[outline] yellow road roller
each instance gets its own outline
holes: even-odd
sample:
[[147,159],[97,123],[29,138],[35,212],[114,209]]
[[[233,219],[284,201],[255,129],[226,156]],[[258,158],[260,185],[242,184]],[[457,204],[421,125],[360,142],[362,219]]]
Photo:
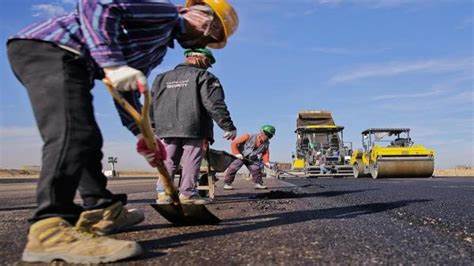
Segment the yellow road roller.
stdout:
[[410,137],[410,128],[371,128],[362,132],[362,138],[363,150],[355,150],[351,156],[350,163],[352,165],[355,178],[369,176],[375,179],[379,178],[404,177],[432,177],[434,170],[434,150],[428,149],[424,146],[419,144],[415,144]]

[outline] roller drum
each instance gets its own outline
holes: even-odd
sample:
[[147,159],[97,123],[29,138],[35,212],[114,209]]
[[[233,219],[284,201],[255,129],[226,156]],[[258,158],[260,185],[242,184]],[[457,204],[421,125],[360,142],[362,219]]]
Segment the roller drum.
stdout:
[[434,170],[434,159],[431,157],[383,157],[378,159],[376,164],[372,167],[371,174],[373,178],[386,178],[395,177],[399,178],[410,177],[432,177]]

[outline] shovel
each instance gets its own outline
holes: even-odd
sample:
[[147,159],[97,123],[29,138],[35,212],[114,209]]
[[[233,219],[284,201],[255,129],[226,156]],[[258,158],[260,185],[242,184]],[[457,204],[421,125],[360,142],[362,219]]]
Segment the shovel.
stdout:
[[[299,176],[295,174],[293,174],[287,171],[282,170],[277,168],[277,171],[281,172],[290,176],[297,177],[299,178]],[[246,158],[242,158],[244,159],[241,159],[242,160],[249,163],[257,163],[257,164],[261,162],[251,160]],[[270,170],[275,170],[273,169],[268,167],[264,165],[264,167],[269,169]],[[235,159],[239,159],[240,158],[238,158],[233,155],[231,156]]]
[[[191,225],[216,224],[220,222],[220,219],[214,215],[203,205],[185,204],[181,204],[179,200],[178,192],[171,180],[162,160],[157,164],[158,176],[165,190],[166,194],[170,196],[173,202],[170,204],[151,204],[151,206],[167,220],[173,224],[180,225]],[[121,94],[116,91],[108,80],[104,79],[103,81],[113,97],[126,111],[134,120],[138,126],[148,147],[151,149],[155,149],[156,145],[154,134],[150,124],[149,111],[150,113],[151,98],[150,93],[147,87],[140,83],[138,83],[139,90],[144,96],[144,104],[142,108],[141,114],[124,99]]]

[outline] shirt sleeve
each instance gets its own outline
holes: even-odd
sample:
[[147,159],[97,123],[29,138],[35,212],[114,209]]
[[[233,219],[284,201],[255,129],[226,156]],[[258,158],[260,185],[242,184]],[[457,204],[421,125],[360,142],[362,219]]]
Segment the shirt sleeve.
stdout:
[[235,155],[240,154],[240,152],[238,148],[239,145],[244,143],[250,139],[250,135],[249,134],[245,134],[237,138],[233,141],[231,143],[231,153]]
[[[114,102],[122,123],[132,134],[136,136],[140,133],[140,130],[136,124],[134,120],[127,112],[123,107],[114,100]],[[122,96],[126,100],[139,112],[141,112],[142,104],[141,106],[140,99],[140,93],[137,91],[130,91],[128,92],[121,92]]]
[[236,130],[225,102],[225,97],[223,88],[218,79],[213,75],[206,71],[202,78],[202,84],[200,92],[202,102],[204,107],[208,113],[221,129],[228,131]]
[[80,0],[78,6],[79,16],[81,27],[87,46],[89,49],[92,57],[100,67],[109,67],[113,66],[126,65],[127,62],[124,57],[119,39],[125,37],[126,30],[123,26],[127,23],[138,23],[142,24],[144,28],[149,27],[156,27],[157,24],[166,22],[170,20],[175,20],[179,17],[177,7],[167,0],[156,0],[152,1],[148,0],[117,0],[113,1],[107,0]]

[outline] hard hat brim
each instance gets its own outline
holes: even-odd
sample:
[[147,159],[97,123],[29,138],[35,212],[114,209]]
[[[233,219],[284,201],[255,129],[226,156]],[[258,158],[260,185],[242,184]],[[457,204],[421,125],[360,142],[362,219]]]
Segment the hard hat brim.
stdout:
[[225,47],[227,43],[227,39],[234,33],[238,26],[239,20],[237,14],[231,5],[225,0],[218,1],[214,0],[213,1],[209,0],[186,0],[185,7],[189,7],[193,5],[200,4],[205,4],[209,6],[213,9],[219,20],[222,26],[224,33],[224,37],[220,42],[208,44],[208,47],[215,49],[221,49]]

